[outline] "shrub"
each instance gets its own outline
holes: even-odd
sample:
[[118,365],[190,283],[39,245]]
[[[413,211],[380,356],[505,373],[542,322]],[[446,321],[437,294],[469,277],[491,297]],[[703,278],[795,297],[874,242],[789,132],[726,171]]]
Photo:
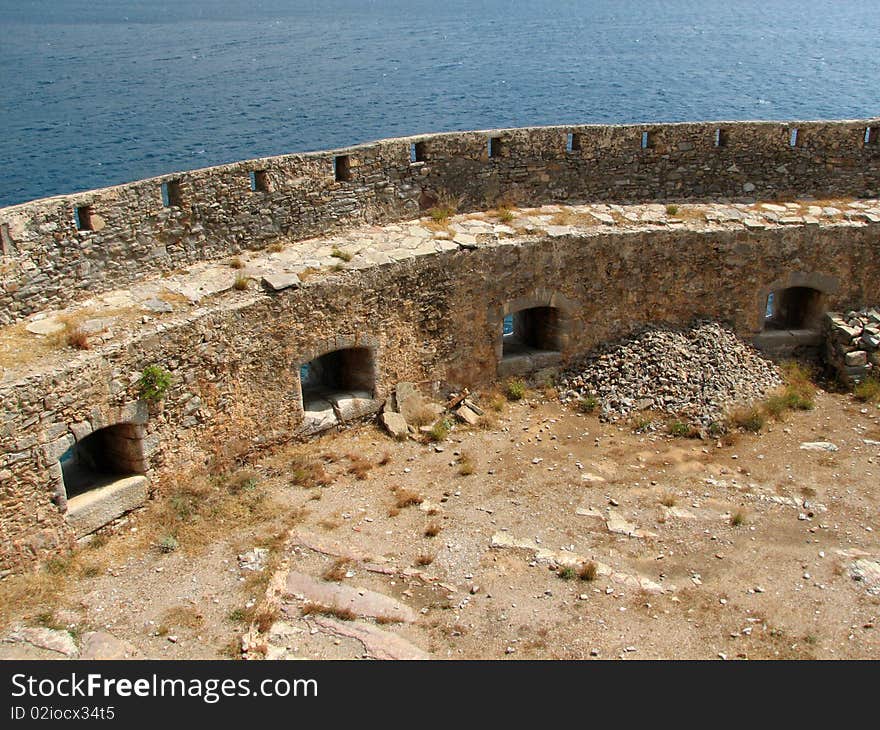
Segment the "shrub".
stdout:
[[336,247],[334,247],[331,252],[331,256],[345,262],[349,262],[354,257],[350,252],[343,251]]
[[507,382],[505,392],[508,399],[512,401],[516,401],[520,400],[525,396],[526,390],[526,385],[524,381],[520,379],[512,379]]
[[735,426],[744,430],[756,433],[760,431],[765,424],[765,417],[761,410],[755,406],[751,408],[743,409],[734,412],[731,417],[731,421]]
[[505,224],[512,222],[514,219],[514,215],[512,211],[509,207],[501,206],[496,210],[496,214],[499,221]]
[[432,538],[438,535],[442,528],[440,524],[436,522],[430,522],[426,527],[423,533],[425,537]]
[[249,279],[248,275],[240,271],[236,276],[233,284],[233,288],[237,291],[243,291],[248,289],[249,283]]
[[679,209],[677,205],[670,204],[666,206],[666,213],[671,216],[675,216],[678,212]]
[[415,561],[416,565],[421,566],[427,566],[434,562],[435,556],[428,554],[420,554]]
[[734,527],[740,526],[745,523],[746,517],[745,513],[741,508],[731,515],[730,521],[730,525]]
[[237,257],[233,257],[229,262],[229,266],[234,269],[242,269],[245,265],[241,258]]
[[873,377],[869,377],[856,385],[853,389],[854,398],[862,402],[874,402],[880,400],[880,379]]
[[396,508],[400,509],[421,504],[424,500],[421,496],[414,492],[406,489],[397,489],[395,492],[396,504]]
[[577,409],[581,412],[587,414],[593,413],[600,405],[600,401],[595,396],[589,395],[578,399],[577,404]]
[[557,573],[558,577],[564,580],[569,580],[573,579],[576,575],[574,568],[567,566],[560,569]]
[[336,559],[324,572],[322,575],[323,580],[330,582],[341,582],[346,576],[351,564],[347,559]]
[[174,536],[168,535],[161,539],[157,545],[160,552],[165,553],[170,553],[176,551],[179,547],[179,542]]
[[698,429],[692,425],[686,422],[675,420],[669,424],[668,429],[671,436],[682,438],[693,438],[699,435]]
[[580,566],[577,573],[579,580],[591,582],[597,577],[598,567],[596,563],[592,561],[580,564]]
[[90,349],[90,345],[87,334],[79,326],[74,326],[66,331],[65,336],[66,344],[70,347],[77,349],[84,350]]
[[442,441],[446,439],[451,429],[451,423],[446,419],[441,419],[433,425],[428,435],[431,441]]
[[157,402],[162,400],[171,384],[172,378],[170,373],[158,365],[148,365],[142,372],[137,384],[140,398],[149,402]]

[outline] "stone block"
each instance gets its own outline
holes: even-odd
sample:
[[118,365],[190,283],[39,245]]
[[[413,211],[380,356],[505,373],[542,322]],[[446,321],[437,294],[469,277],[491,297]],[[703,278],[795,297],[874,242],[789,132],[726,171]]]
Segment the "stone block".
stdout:
[[845,354],[845,362],[847,367],[856,367],[865,366],[867,363],[867,352],[861,350],[850,352]]
[[79,537],[91,533],[127,512],[142,505],[147,497],[148,479],[143,476],[133,476],[121,479],[101,487],[87,491],[68,500],[67,521],[75,535]]

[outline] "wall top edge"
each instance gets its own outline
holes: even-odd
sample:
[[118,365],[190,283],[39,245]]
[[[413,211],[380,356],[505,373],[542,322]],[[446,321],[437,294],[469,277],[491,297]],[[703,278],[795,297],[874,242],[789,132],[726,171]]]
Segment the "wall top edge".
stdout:
[[839,127],[858,125],[871,126],[880,124],[880,116],[861,119],[770,120],[715,120],[691,122],[643,122],[623,124],[584,124],[546,125],[437,132],[428,132],[400,137],[388,137],[337,148],[289,153],[243,160],[223,164],[169,172],[161,175],[103,187],[39,198],[0,208],[0,215],[14,215],[36,205],[68,204],[73,201],[88,202],[89,198],[116,193],[138,186],[148,184],[158,185],[186,175],[203,175],[209,173],[232,172],[245,168],[250,169],[281,164],[288,161],[322,159],[335,155],[356,153],[363,150],[372,150],[397,144],[406,144],[434,139],[453,139],[471,135],[494,136],[513,133],[536,132],[560,132],[610,130],[645,130],[702,128],[725,127],[780,128],[817,125]]

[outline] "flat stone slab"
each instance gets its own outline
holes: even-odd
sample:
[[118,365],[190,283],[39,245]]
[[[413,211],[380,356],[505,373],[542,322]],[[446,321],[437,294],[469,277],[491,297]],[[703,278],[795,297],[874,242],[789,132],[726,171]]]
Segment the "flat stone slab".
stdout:
[[309,575],[291,569],[286,581],[286,594],[333,609],[348,610],[359,616],[408,623],[414,622],[417,618],[415,613],[411,608],[388,596],[367,589],[354,587],[344,584],[330,583],[318,580]]
[[854,561],[850,566],[850,575],[852,579],[863,583],[868,592],[874,595],[880,595],[880,563],[865,558],[861,558]]
[[497,532],[492,536],[490,544],[491,548],[523,549],[533,553],[536,561],[551,563],[568,567],[577,568],[585,563],[592,562],[596,565],[596,573],[606,577],[613,582],[653,593],[666,593],[669,589],[647,578],[614,570],[611,566],[581,555],[566,551],[557,551],[544,548],[528,538],[518,539],[505,532]]
[[338,636],[356,639],[362,644],[366,653],[371,657],[378,660],[429,660],[431,656],[402,637],[373,625],[360,622],[342,622],[326,616],[319,616],[314,619],[315,624],[324,630]]
[[326,536],[294,530],[290,534],[290,542],[322,554],[345,559],[355,562],[363,562],[382,563],[387,562],[387,558],[362,551],[348,542],[344,543]]
[[111,483],[78,495],[68,500],[67,520],[77,538],[91,533],[127,512],[140,506],[145,502],[147,497],[148,481],[145,476],[137,475],[110,482]]
[[40,627],[21,627],[4,639],[5,642],[26,644],[60,654],[69,657],[75,657],[79,651],[72,635],[66,631]]
[[839,447],[830,442],[805,442],[800,444],[800,450],[815,451],[835,452],[839,450]]
[[261,285],[266,289],[272,291],[281,291],[290,288],[297,288],[301,285],[301,281],[297,274],[293,273],[268,273],[262,276]]
[[24,328],[31,333],[45,336],[60,332],[65,329],[66,325],[51,318],[47,318],[28,323]]
[[380,415],[380,421],[389,434],[396,439],[404,439],[408,437],[408,426],[406,420],[401,414],[391,411],[386,411]]
[[606,519],[606,525],[609,532],[615,533],[637,538],[652,538],[657,536],[655,533],[639,529],[614,510],[610,510]]
[[121,660],[130,659],[136,656],[138,652],[130,643],[121,640],[109,633],[101,631],[84,633],[79,659],[85,660]]

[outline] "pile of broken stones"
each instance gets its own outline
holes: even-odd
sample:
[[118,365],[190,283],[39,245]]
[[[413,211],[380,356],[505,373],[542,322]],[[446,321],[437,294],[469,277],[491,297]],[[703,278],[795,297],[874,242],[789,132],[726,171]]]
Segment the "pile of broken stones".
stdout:
[[825,318],[826,342],[826,360],[836,371],[843,382],[853,385],[876,373],[880,365],[880,310],[876,308],[868,308],[858,311],[849,311],[844,314],[838,313],[827,313]]
[[589,398],[599,402],[601,419],[612,422],[640,411],[662,412],[705,427],[719,420],[733,407],[758,400],[783,383],[778,369],[724,326],[713,322],[698,322],[684,330],[649,328],[631,338],[602,349],[563,373],[558,384],[563,403]]
[[380,416],[380,422],[394,439],[403,440],[411,436],[416,437],[432,432],[432,425],[449,411],[461,421],[469,425],[476,425],[484,412],[470,397],[467,388],[461,394],[453,395],[446,404],[441,405],[424,396],[414,383],[402,382],[396,385],[394,395],[387,400]]

